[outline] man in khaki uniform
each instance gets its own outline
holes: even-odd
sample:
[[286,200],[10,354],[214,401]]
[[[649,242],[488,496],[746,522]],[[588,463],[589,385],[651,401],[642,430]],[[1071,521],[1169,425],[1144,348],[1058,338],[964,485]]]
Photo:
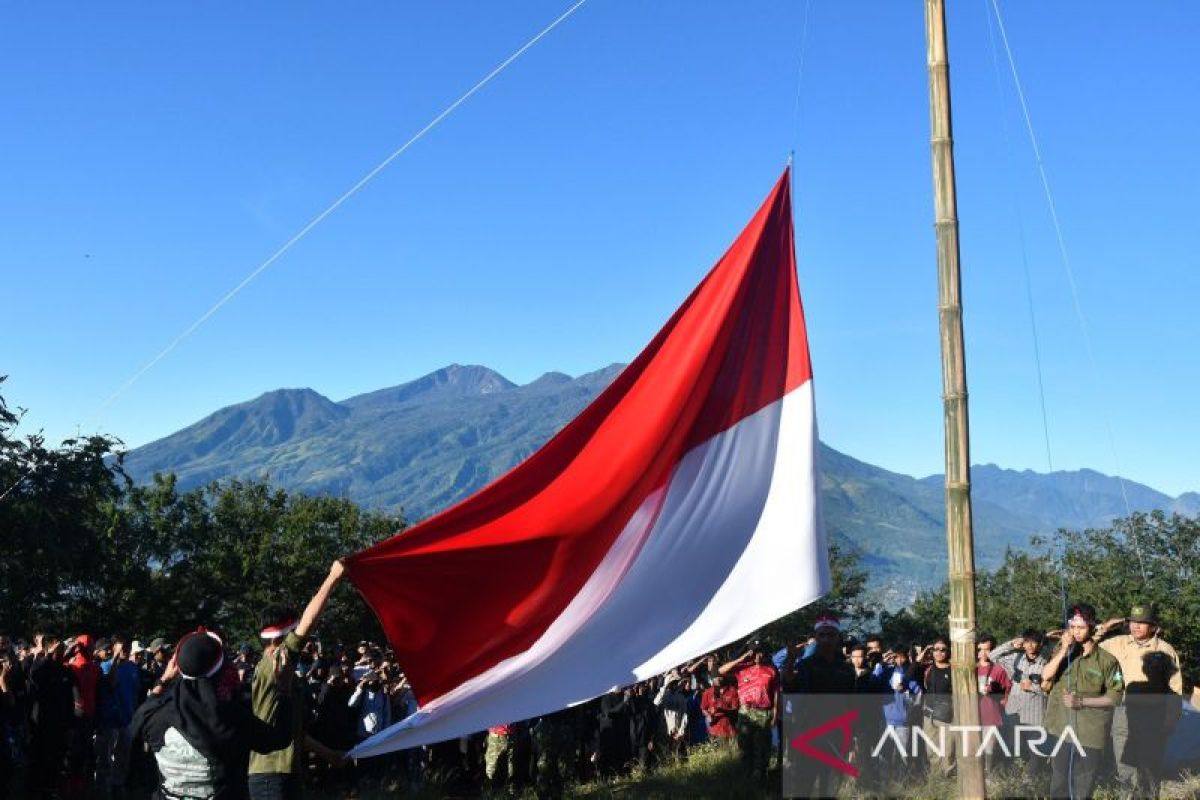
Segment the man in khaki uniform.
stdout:
[[[1183,686],[1178,655],[1172,646],[1161,639],[1153,607],[1150,603],[1134,605],[1127,619],[1130,632],[1102,640],[1101,647],[1118,659],[1125,682],[1124,702],[1115,712],[1112,728],[1112,745],[1119,779],[1138,797],[1158,797],[1161,780],[1161,767],[1168,737],[1180,716]],[[1101,637],[1127,620],[1114,619],[1103,623],[1099,632]]]
[[[1057,798],[1087,798],[1092,796],[1098,769],[1108,740],[1113,708],[1119,703],[1124,688],[1120,666],[1115,657],[1100,647],[1093,638],[1097,627],[1094,607],[1080,602],[1069,611],[1067,627],[1058,649],[1042,671],[1042,688],[1049,694],[1044,725],[1051,738],[1046,745],[1057,749],[1052,758],[1053,772],[1049,796]],[[1067,731],[1068,727],[1084,752],[1079,752]]]
[[297,800],[302,796],[303,782],[304,752],[309,749],[333,764],[341,763],[343,756],[313,739],[305,730],[306,714],[304,706],[305,695],[299,681],[288,681],[282,687],[277,675],[282,671],[294,671],[296,660],[300,651],[343,573],[343,563],[335,561],[324,581],[299,617],[288,609],[272,608],[264,611],[261,637],[265,643],[264,653],[255,670],[252,685],[251,707],[255,717],[269,723],[274,720],[282,695],[286,692],[293,710],[291,743],[287,747],[267,753],[254,752],[250,754],[248,773],[248,790],[251,800]]

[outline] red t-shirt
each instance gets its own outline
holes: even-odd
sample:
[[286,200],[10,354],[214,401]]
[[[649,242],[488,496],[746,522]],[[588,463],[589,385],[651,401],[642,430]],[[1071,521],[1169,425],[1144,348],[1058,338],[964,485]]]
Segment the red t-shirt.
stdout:
[[97,697],[98,683],[102,674],[101,668],[81,653],[75,656],[68,664],[74,674],[80,697],[80,705],[83,718],[90,718],[95,716],[97,707]]
[[731,737],[736,735],[735,723],[739,706],[739,697],[737,689],[731,685],[721,687],[711,687],[705,690],[701,698],[701,710],[709,715],[708,731],[710,735],[716,737]]
[[999,726],[1003,724],[1003,713],[1000,701],[1011,687],[1012,683],[1004,669],[996,664],[981,665],[977,664],[976,668],[978,687],[980,695],[980,724],[987,726]]
[[752,664],[738,670],[735,674],[737,682],[737,689],[741,706],[749,708],[768,710],[773,709],[778,688],[778,674],[773,666]]

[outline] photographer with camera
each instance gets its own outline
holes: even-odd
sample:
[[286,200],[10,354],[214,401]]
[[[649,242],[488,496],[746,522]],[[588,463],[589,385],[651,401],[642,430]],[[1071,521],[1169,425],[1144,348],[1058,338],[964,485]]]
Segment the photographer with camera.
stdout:
[[363,740],[391,725],[391,699],[385,690],[382,672],[378,669],[371,669],[362,675],[348,701],[348,706],[357,711],[356,726],[356,733],[359,740]]

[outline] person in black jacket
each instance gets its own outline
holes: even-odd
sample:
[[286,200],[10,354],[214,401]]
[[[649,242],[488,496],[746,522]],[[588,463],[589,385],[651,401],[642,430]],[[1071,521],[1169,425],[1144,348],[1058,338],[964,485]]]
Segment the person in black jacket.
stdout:
[[599,774],[605,777],[611,777],[623,769],[631,757],[629,716],[631,689],[611,691],[601,698],[597,715],[596,744],[596,767]]
[[75,682],[73,675],[63,662],[66,645],[56,637],[48,634],[35,637],[34,654],[29,664],[28,676],[32,700],[32,722],[28,792],[33,797],[53,796],[58,793],[62,779],[62,770],[67,748],[68,734],[74,719],[74,705]]
[[630,742],[633,754],[644,771],[648,772],[652,770],[658,758],[656,747],[656,739],[659,734],[659,726],[660,710],[654,703],[649,684],[644,682],[636,685],[629,700]]
[[[249,751],[269,752],[287,747],[291,741],[292,708],[288,692],[282,692],[274,720],[259,720],[240,699],[238,674],[226,658],[220,638],[202,628],[185,636],[177,645],[176,653],[145,703],[139,708],[133,723],[134,731],[154,752],[161,778],[157,796],[163,800],[239,800],[247,796],[246,770]],[[276,678],[282,686],[289,686],[295,671],[292,663],[283,658]]]

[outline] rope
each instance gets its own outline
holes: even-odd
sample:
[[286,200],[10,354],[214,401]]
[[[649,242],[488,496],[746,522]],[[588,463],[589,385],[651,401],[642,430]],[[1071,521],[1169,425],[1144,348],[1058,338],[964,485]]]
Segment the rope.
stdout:
[[806,57],[809,25],[809,19],[811,4],[811,0],[805,0],[797,69],[795,98],[792,131],[798,133],[799,128],[801,108],[801,98]]
[[[384,159],[305,225],[166,346],[122,384],[90,414],[85,423],[89,425],[142,377],[172,352],[210,318],[324,220],[371,181],[395,160],[543,38],[588,1],[578,0],[574,4],[480,80],[403,144]],[[32,467],[0,495],[0,502],[5,498],[34,471],[36,467]]]
[[[798,141],[800,123],[802,90],[807,48],[811,0],[805,0],[804,12],[799,45],[799,52],[797,61],[796,86],[791,133]],[[801,204],[799,194],[796,190],[795,170],[792,170],[792,192],[794,209],[798,212]],[[788,169],[793,169],[795,150],[794,146],[788,152],[787,165]],[[799,257],[800,239],[797,235],[794,239],[798,257]],[[803,218],[803,214],[793,214],[793,226],[796,216]]]
[[[989,0],[1003,45],[1032,149],[1055,233],[1060,259],[1066,275],[1076,316],[1084,341],[1093,383],[1100,386],[1094,349],[1087,321],[1082,309],[1074,272],[1039,144],[1033,125],[1028,105],[997,0]],[[1126,516],[1130,521],[1130,532],[1144,586],[1149,583],[1132,510],[1109,415],[1106,408],[1102,406],[1102,416],[1108,442],[1114,463]],[[989,15],[989,30],[992,21]]]

